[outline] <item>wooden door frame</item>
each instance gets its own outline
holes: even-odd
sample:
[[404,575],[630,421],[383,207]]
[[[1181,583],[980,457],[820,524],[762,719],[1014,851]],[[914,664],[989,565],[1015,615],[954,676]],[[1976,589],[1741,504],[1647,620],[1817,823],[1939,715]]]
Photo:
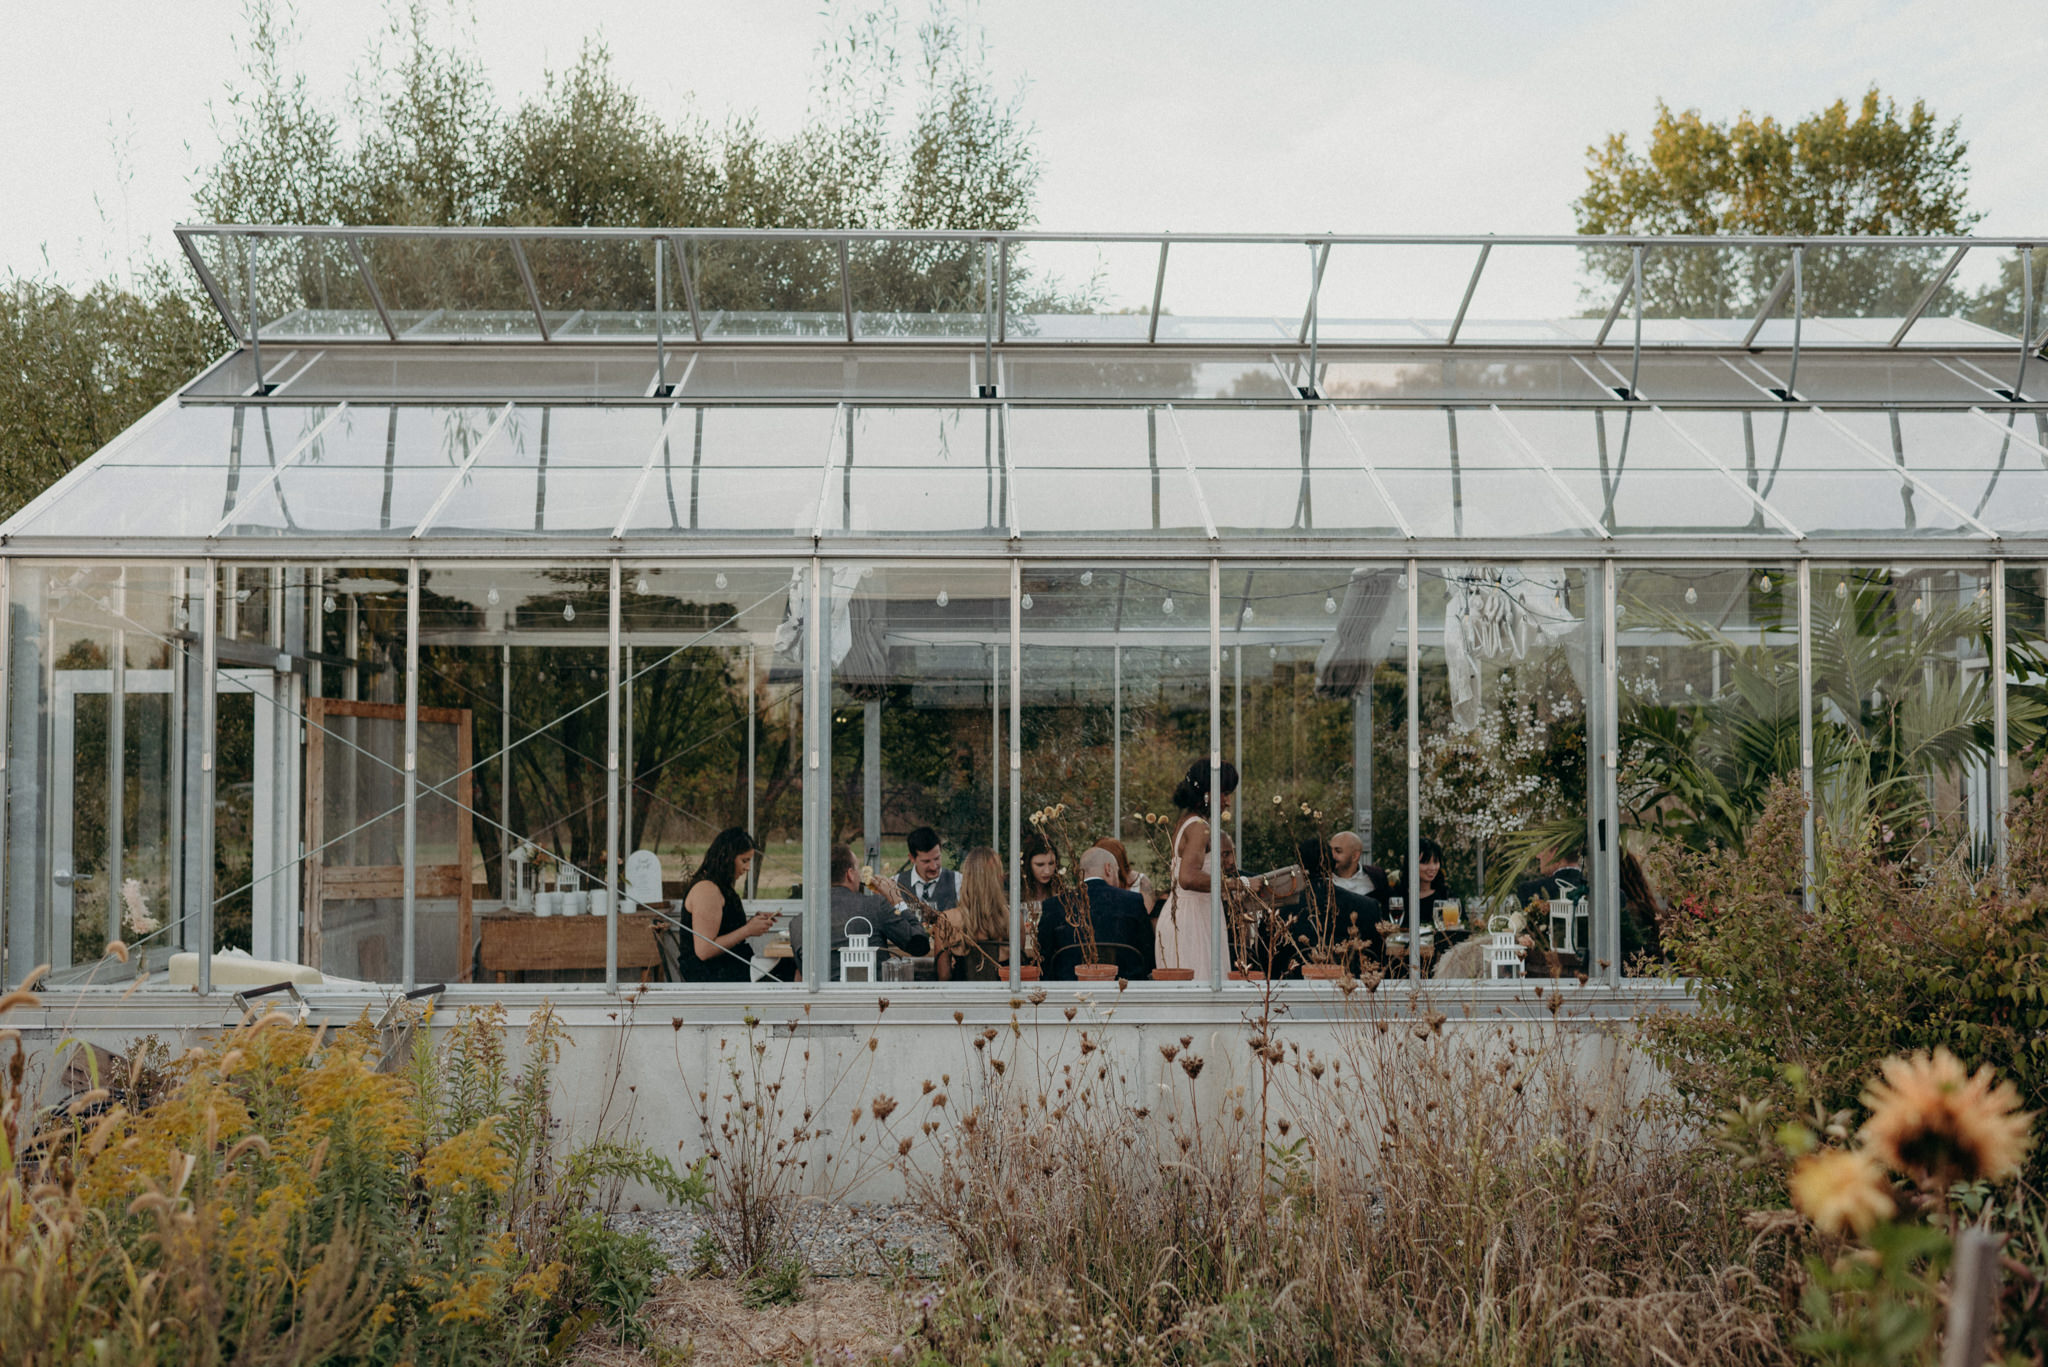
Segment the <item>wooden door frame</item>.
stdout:
[[[303,962],[320,967],[323,899],[348,900],[400,897],[404,894],[404,865],[359,867],[330,871],[323,866],[325,723],[328,717],[353,717],[403,722],[407,713],[404,705],[315,697],[306,705],[305,812],[306,844],[303,944]],[[471,865],[473,861],[473,713],[470,709],[419,707],[416,714],[419,722],[455,726],[457,775],[453,797],[458,812],[455,865],[416,865],[414,876],[414,896],[457,898],[459,958],[456,981],[470,982],[473,962]]]

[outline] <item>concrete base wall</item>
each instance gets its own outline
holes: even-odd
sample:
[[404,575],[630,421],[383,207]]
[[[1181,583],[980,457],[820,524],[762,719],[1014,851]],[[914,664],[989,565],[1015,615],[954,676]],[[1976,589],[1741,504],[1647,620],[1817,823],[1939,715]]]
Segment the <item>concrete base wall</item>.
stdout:
[[[1005,1060],[1005,1082],[1051,1092],[1080,1067],[1113,1069],[1119,1095],[1132,1104],[1191,1107],[1228,1117],[1256,1087],[1260,1067],[1250,1045],[1267,1020],[1276,1043],[1329,1057],[1358,1054],[1359,1031],[1437,1027],[1477,1048],[1504,1050],[1507,1038],[1560,1040],[1589,1071],[1632,1052],[1632,1021],[1644,1012],[1688,1007],[1682,988],[1657,981],[1614,988],[1529,982],[1439,986],[1423,995],[1398,982],[1347,996],[1332,985],[1300,983],[1210,991],[1151,985],[1085,990],[1057,983],[1013,997],[1005,987],[902,984],[884,998],[866,989],[820,991],[661,987],[612,995],[599,988],[456,988],[441,1001],[432,1029],[438,1037],[463,1005],[502,1003],[513,1048],[536,1010],[552,1005],[571,1039],[555,1075],[556,1109],[569,1142],[610,1129],[672,1151],[682,1165],[733,1139],[722,1127],[747,1115],[739,1103],[762,1091],[776,1135],[812,1130],[802,1184],[813,1193],[864,1202],[900,1198],[905,1178],[895,1165],[901,1138],[921,1139],[937,1093],[956,1114],[979,1101],[991,1052]],[[33,1064],[42,1064],[45,1101],[58,1100],[56,1052],[63,1041],[80,1040],[120,1053],[153,1034],[176,1052],[230,1027],[238,1014],[230,998],[97,990],[45,994],[41,1008],[11,1012],[2,1025],[21,1030]],[[339,1027],[384,1011],[386,996],[313,991],[309,1024]],[[1161,1052],[1164,1044],[1203,1059],[1196,1078]],[[875,1126],[870,1108],[878,1095],[899,1103],[888,1124]],[[1645,1066],[1631,1070],[1632,1087],[1657,1085]]]

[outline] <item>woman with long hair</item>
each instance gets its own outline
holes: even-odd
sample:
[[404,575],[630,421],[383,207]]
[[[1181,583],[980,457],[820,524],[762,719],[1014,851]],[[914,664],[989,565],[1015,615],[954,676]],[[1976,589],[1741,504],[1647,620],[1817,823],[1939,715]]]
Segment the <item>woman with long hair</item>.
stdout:
[[[1156,964],[1162,968],[1193,969],[1195,982],[1209,979],[1216,966],[1218,949],[1212,927],[1213,891],[1209,866],[1210,837],[1213,801],[1211,764],[1205,760],[1196,760],[1176,788],[1173,799],[1180,812],[1173,835],[1169,894],[1156,923]],[[1237,787],[1239,777],[1233,765],[1220,765],[1221,793],[1226,799]]]
[[1058,859],[1050,844],[1042,834],[1034,829],[1023,836],[1019,860],[1020,901],[1026,904],[1038,903],[1055,895],[1054,883],[1058,872]]
[[1006,976],[1009,929],[1009,915],[1000,860],[991,848],[977,847],[969,851],[961,864],[958,903],[940,913],[946,944],[939,949],[937,972],[940,979],[966,981],[999,981]]
[[721,831],[713,840],[697,870],[691,876],[684,895],[686,947],[680,958],[685,981],[747,983],[751,980],[750,956],[738,948],[748,939],[772,930],[777,916],[765,912],[748,918],[737,890],[752,864],[758,846],[751,834],[737,827]]

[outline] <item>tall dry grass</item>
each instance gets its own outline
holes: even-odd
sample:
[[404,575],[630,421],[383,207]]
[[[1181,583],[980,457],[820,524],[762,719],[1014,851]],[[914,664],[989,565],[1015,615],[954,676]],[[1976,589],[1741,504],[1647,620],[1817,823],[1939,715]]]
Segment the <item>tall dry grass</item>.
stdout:
[[1530,1015],[1453,1020],[1427,996],[1354,991],[1331,1030],[1289,1024],[1271,1002],[1230,1037],[1231,1057],[1204,1058],[1192,1036],[1158,1040],[1150,1058],[1110,1054],[1097,1018],[1042,1021],[1038,1002],[1023,1003],[1007,1028],[981,1033],[977,1076],[954,1087],[953,1115],[925,1169],[910,1176],[913,1199],[958,1240],[959,1261],[919,1308],[918,1347],[941,1361],[1072,1361],[1081,1349],[1111,1362],[1336,1363],[1777,1363],[1791,1360],[1780,1334],[1787,1251],[1780,1230],[1744,1224],[1755,1182],[1656,1117],[1644,1064],[1615,1035],[1569,1008],[1567,987]]

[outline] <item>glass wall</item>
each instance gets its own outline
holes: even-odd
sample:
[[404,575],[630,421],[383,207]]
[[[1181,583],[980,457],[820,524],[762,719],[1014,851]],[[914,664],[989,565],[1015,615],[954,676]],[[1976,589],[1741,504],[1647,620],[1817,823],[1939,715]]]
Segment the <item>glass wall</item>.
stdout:
[[1617,617],[1619,724],[1618,802],[1621,820],[1619,948],[1623,973],[1647,971],[1662,954],[1660,920],[1691,890],[1651,887],[1637,858],[1649,842],[1667,839],[1698,850],[1717,844],[1739,849],[1776,780],[1798,780],[1801,774],[1797,571],[1787,564],[1621,567],[1617,572]]
[[203,570],[183,565],[125,565],[14,561],[8,566],[10,611],[7,637],[5,958],[0,980],[17,983],[35,964],[49,963],[62,980],[126,981],[137,970],[101,960],[110,939],[126,941],[138,958],[160,969],[168,954],[197,939],[196,905],[203,892],[199,861],[188,856],[186,818],[198,805]]

